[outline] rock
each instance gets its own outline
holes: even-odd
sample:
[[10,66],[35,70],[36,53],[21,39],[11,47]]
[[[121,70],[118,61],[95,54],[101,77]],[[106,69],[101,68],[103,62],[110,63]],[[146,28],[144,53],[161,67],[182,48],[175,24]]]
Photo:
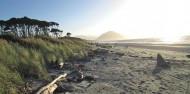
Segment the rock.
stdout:
[[99,55],[97,55],[97,57],[102,57]]
[[95,55],[93,51],[94,50],[90,50],[89,52],[88,50],[88,57],[92,58],[93,59]]
[[59,69],[63,68],[64,63],[62,59],[60,58],[61,59],[57,59],[55,62],[54,68],[55,66],[55,68],[59,68]]
[[102,58],[101,61],[105,61],[105,58]]
[[116,56],[117,55],[121,57],[124,56],[124,53],[116,52]]
[[65,69],[69,69],[70,70],[75,68],[75,66],[71,63],[65,63],[63,68]]
[[72,85],[60,82],[56,83],[58,84],[58,86],[56,90],[54,91],[57,93],[67,92],[71,92],[75,91],[75,89]]
[[77,60],[80,61],[87,62],[91,61],[91,58],[87,56],[85,57],[83,57]]
[[87,81],[83,81],[77,85],[80,87],[85,88],[86,88],[90,86],[92,84]]
[[169,68],[170,67],[169,62],[165,62],[164,58],[159,54],[157,56],[157,66],[164,68]]
[[106,45],[103,45],[99,47],[103,48],[112,48],[112,46]]
[[92,76],[85,76],[84,79],[85,80],[89,82],[95,82],[97,80]]
[[92,51],[94,52],[92,53],[97,54],[106,54],[110,51],[109,50],[103,49],[97,49]]
[[113,53],[113,51],[111,51],[109,52]]
[[62,62],[59,63],[59,68],[61,69],[63,67],[64,63]]
[[190,55],[186,55],[187,58],[190,58]]
[[145,82],[145,81],[141,81],[140,84],[146,83]]
[[113,60],[120,60],[117,58],[113,58]]
[[79,71],[76,70],[72,72],[67,75],[66,78],[68,81],[73,82],[84,80],[82,79],[84,78],[83,74]]
[[80,64],[79,66],[78,64],[78,69],[84,69],[85,65],[84,64]]
[[157,64],[154,70],[153,69],[153,74],[156,74],[160,72],[164,69],[166,69],[170,68],[170,62],[166,62],[162,56],[158,53],[157,58]]
[[131,57],[138,58],[138,56],[132,55],[128,55]]

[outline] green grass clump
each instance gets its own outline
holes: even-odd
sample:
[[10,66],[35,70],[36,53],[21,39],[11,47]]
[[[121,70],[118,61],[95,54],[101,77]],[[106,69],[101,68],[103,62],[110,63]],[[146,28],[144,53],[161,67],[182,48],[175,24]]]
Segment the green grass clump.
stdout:
[[55,39],[47,37],[27,38],[20,38],[10,35],[2,35],[4,36],[0,36],[0,86],[0,93],[15,94],[19,94],[24,93],[24,79],[27,78],[45,78],[47,73],[47,71],[46,73],[47,68],[46,66],[50,64],[55,62],[58,59],[63,59],[64,61],[68,61],[74,59],[76,55],[75,53],[77,53],[81,56],[85,57],[86,55],[84,49],[87,45],[87,42],[83,40],[75,38],[65,38]]
[[19,93],[17,94],[21,93],[24,93],[24,83],[18,72],[10,70],[10,69],[2,64],[2,63],[1,61],[0,68],[0,72],[1,70],[0,75],[0,93],[3,94],[14,94]]

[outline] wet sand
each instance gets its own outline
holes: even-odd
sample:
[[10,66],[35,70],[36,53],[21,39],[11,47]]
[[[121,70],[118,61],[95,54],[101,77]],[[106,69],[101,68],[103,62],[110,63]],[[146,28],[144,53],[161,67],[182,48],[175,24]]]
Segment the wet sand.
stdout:
[[[145,43],[116,43],[118,46],[127,46],[137,48],[149,49],[158,50],[170,51],[174,51],[181,52],[190,53],[190,44],[159,44]],[[115,43],[111,43],[109,44],[114,45]]]

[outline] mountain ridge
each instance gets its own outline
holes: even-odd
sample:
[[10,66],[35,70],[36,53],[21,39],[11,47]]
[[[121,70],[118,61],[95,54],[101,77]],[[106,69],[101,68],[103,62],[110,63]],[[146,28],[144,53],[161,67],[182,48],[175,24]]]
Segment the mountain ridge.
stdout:
[[109,31],[107,32],[106,32],[99,36],[96,40],[99,41],[107,41],[116,40],[120,40],[127,39],[119,33],[113,31]]

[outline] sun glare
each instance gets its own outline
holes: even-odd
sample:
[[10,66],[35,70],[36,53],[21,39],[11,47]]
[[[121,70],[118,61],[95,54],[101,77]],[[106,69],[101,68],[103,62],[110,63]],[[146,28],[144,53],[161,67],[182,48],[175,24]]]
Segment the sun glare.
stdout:
[[180,37],[164,37],[166,38],[162,38],[161,41],[163,41],[165,43],[175,43],[180,42]]
[[[186,11],[186,7],[190,7],[185,5],[187,4],[182,2],[178,5],[177,0],[169,0],[166,2],[163,0],[159,1],[159,4],[155,3],[154,4],[154,0],[127,0],[121,4],[118,8],[114,8],[112,12],[108,13],[107,16],[106,16],[99,20],[97,22],[90,26],[77,30],[77,35],[82,35],[80,34],[87,35],[92,35],[99,36],[103,33],[107,32],[108,31],[114,31],[123,35],[128,39],[135,38],[161,38],[161,40],[165,43],[173,43],[180,42],[180,36],[189,35],[190,25],[188,22],[190,22],[189,14],[187,15],[182,15],[185,13],[189,13],[187,12]],[[168,4],[168,2],[172,2],[172,5]],[[164,7],[159,7],[162,6]]]

